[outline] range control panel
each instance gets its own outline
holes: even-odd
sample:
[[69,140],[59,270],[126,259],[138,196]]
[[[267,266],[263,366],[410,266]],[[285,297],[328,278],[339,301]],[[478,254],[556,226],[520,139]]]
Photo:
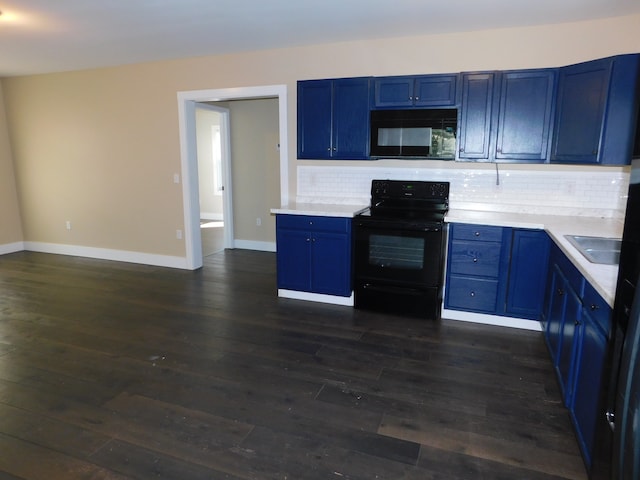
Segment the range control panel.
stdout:
[[405,198],[409,199],[428,200],[448,200],[449,196],[449,182],[414,181],[384,180],[372,180],[371,197],[376,200],[392,199],[392,200]]

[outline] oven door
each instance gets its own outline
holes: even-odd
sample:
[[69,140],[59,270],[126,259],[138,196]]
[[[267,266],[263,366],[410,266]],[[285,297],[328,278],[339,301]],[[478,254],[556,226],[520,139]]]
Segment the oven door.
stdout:
[[438,222],[429,223],[392,221],[382,221],[370,219],[356,219],[354,223],[354,274],[356,281],[379,282],[419,287],[439,285],[442,281],[442,272],[444,245],[443,225]]

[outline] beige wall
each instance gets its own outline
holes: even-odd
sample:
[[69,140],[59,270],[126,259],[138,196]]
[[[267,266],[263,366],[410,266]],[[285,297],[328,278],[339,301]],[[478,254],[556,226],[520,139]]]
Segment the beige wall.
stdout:
[[[173,174],[180,171],[176,91],[284,84],[288,86],[289,193],[295,197],[296,140],[296,80],[348,76],[451,72],[475,70],[551,67],[622,53],[640,52],[640,15],[598,21],[476,32],[343,43],[211,57],[206,57],[57,74],[2,79],[21,204],[25,240],[89,246],[183,256],[185,251],[184,242],[176,239],[175,230],[183,228],[182,187],[173,183]],[[64,229],[66,219],[72,221],[72,231]],[[336,162],[304,162],[329,166]],[[267,206],[268,198],[255,199]]]
[[7,245],[23,241],[23,236],[18,201],[12,156],[9,141],[2,91],[2,86],[0,83],[0,250],[3,245]]
[[[280,162],[278,147],[279,141],[278,98],[227,102],[230,109],[231,151],[233,187],[234,232],[235,239],[243,241],[275,242],[275,219],[270,213],[270,209],[280,204],[279,166]],[[259,217],[261,225],[256,225]]]

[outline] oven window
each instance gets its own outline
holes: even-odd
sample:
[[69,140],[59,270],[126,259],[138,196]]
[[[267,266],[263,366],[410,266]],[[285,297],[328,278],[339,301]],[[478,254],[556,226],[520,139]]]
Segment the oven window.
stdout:
[[380,267],[386,267],[410,270],[422,270],[424,263],[424,252],[425,244],[424,238],[374,234],[369,235],[369,265]]

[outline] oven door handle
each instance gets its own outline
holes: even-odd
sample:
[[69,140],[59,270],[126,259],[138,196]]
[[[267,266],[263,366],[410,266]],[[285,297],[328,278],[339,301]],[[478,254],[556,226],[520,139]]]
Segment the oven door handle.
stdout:
[[413,295],[420,296],[424,295],[424,290],[408,287],[400,287],[388,285],[380,286],[382,285],[375,285],[368,283],[366,283],[361,286],[365,290],[380,292],[401,294],[406,295]]
[[386,222],[382,221],[380,222],[368,220],[366,221],[357,221],[355,226],[364,228],[400,231],[438,232],[442,230],[442,225],[438,224],[428,225],[418,225],[405,222]]

